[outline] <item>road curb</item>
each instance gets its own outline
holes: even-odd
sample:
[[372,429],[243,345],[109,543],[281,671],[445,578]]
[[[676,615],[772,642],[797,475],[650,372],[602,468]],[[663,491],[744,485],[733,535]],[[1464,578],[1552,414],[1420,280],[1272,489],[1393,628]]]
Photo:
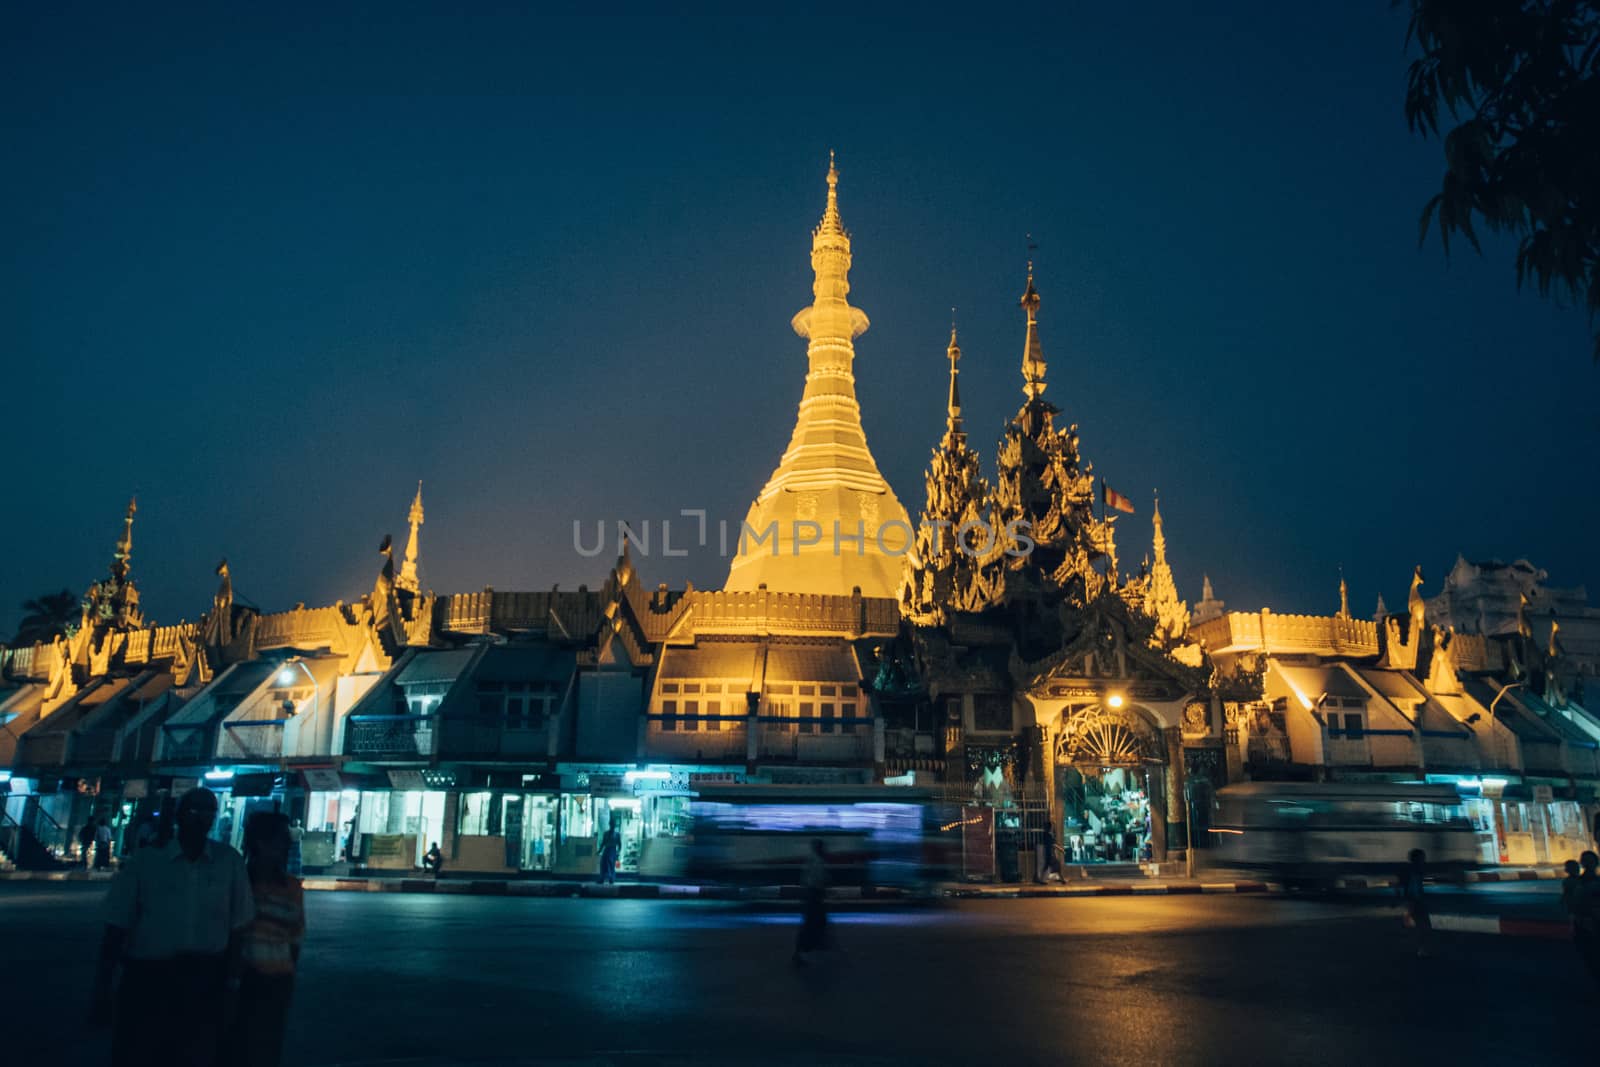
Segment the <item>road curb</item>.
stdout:
[[1070,884],[1057,887],[1011,887],[995,889],[975,887],[954,887],[946,890],[944,895],[958,899],[1020,899],[1164,895],[1181,895],[1270,892],[1275,888],[1267,883],[1255,881],[1222,883],[1136,884],[1118,884],[1096,885]]
[[1573,936],[1569,923],[1554,920],[1526,919],[1482,915],[1436,914],[1430,917],[1431,926],[1436,930],[1456,932],[1567,940]]

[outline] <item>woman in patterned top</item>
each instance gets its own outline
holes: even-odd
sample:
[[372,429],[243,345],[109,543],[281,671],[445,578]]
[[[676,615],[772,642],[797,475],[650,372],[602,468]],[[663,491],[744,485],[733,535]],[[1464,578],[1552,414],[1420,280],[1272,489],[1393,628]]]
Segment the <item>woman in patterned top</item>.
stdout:
[[292,840],[289,819],[278,812],[260,812],[249,817],[244,840],[244,855],[256,904],[255,918],[242,935],[242,968],[232,1063],[252,1067],[276,1067],[280,1064],[289,1005],[304,931],[303,891],[301,881],[287,873]]

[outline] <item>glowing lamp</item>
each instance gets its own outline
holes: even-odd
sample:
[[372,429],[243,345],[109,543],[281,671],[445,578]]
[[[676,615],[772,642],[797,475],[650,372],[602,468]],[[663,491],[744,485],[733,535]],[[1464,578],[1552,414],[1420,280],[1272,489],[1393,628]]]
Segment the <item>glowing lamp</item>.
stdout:
[[1112,708],[1119,708],[1123,706],[1124,699],[1121,694],[1111,694],[1108,699],[1107,703]]
[[293,685],[296,680],[295,672],[286,667],[279,672],[277,679],[279,687],[288,687]]

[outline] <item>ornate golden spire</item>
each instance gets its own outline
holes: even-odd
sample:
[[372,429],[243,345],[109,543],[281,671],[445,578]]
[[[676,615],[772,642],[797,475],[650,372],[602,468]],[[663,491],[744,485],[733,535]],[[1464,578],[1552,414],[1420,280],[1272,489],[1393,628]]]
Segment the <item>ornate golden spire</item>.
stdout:
[[842,237],[848,240],[848,235],[843,226],[838,206],[837,187],[839,178],[834,152],[830,149],[830,164],[826,178],[828,189],[825,210],[820,222],[814,233],[814,238],[826,235]]
[[1340,600],[1339,617],[1347,619],[1350,617],[1348,598],[1348,589],[1341,565],[1340,570],[1339,590]]
[[1037,327],[1037,314],[1040,304],[1040,298],[1034,284],[1033,273],[1033,261],[1029,259],[1026,289],[1019,304],[1026,311],[1027,325],[1022,371],[1024,379],[1024,392],[1030,400],[1040,397],[1046,389],[1045,376],[1047,366],[1043,355]]
[[113,562],[111,569],[113,574],[120,579],[128,574],[132,543],[132,528],[137,508],[136,497],[131,497],[127,509],[124,522],[124,529],[115,546]]
[[408,514],[408,521],[410,528],[404,559],[396,586],[414,593],[420,590],[418,567],[420,557],[419,530],[424,521],[424,512],[422,498],[422,483],[419,479],[417,491]]
[[950,363],[946,443],[964,442],[965,436],[963,428],[958,380],[959,371],[958,364],[962,354],[958,344],[956,328],[953,323],[947,356]]
[[1163,522],[1159,508],[1159,492],[1154,494],[1153,517],[1153,549],[1155,561],[1158,565],[1166,565],[1166,544],[1163,527]]
[[[733,592],[766,588],[772,591],[848,595],[857,587],[865,597],[895,597],[901,572],[899,555],[891,554],[905,540],[894,528],[911,529],[907,515],[875,464],[865,437],[854,387],[854,340],[870,327],[866,314],[848,303],[851,242],[840,216],[837,196],[838,168],[830,154],[826,208],[812,238],[813,301],[794,316],[790,325],[806,340],[808,368],[793,433],[779,465],[750,508],[745,522],[759,535],[776,522],[777,545],[742,538],[725,587]],[[868,531],[861,551],[847,541],[839,552],[834,549],[834,529],[851,538],[861,529]],[[813,527],[825,531],[820,543],[800,543]],[[886,524],[889,532],[881,545],[877,535]]]

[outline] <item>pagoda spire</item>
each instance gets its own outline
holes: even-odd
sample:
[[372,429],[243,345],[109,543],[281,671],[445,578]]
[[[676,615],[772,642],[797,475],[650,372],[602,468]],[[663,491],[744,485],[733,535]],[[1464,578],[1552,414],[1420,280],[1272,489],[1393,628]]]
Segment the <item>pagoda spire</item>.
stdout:
[[422,497],[422,482],[419,480],[415,497],[408,512],[409,534],[401,570],[396,582],[398,588],[415,593],[420,591],[418,568],[420,560],[419,530],[424,521],[424,513]]
[[1034,285],[1033,264],[1031,258],[1028,262],[1027,281],[1025,291],[1020,300],[1020,306],[1026,310],[1026,327],[1025,348],[1022,363],[1022,372],[1024,380],[1024,393],[1031,400],[1039,398],[1046,389],[1045,377],[1047,366],[1038,332],[1037,315],[1040,304],[1040,297]]
[[950,366],[947,411],[947,429],[945,437],[946,443],[964,443],[966,439],[963,426],[958,380],[959,371],[958,364],[962,354],[958,344],[956,327],[952,324],[950,340],[947,350],[947,357]]
[[138,591],[131,579],[132,528],[137,508],[136,498],[130,498],[122,531],[115,545],[107,579],[91,584],[83,604],[85,624],[94,627],[97,633],[109,628],[123,631],[140,627],[143,621]]
[[1154,495],[1153,512],[1153,540],[1152,544],[1155,562],[1159,566],[1166,566],[1166,543],[1163,526],[1163,522],[1159,507],[1159,493]]
[[1340,569],[1339,592],[1340,600],[1339,617],[1345,619],[1350,618],[1348,598],[1348,589],[1341,565]]
[[1153,529],[1152,548],[1154,559],[1150,567],[1143,602],[1144,613],[1155,623],[1154,642],[1163,647],[1172,647],[1186,635],[1190,622],[1190,614],[1187,604],[1179,599],[1173,574],[1166,558],[1166,543],[1159,505],[1159,495],[1156,494],[1152,517]]
[[137,508],[136,498],[131,496],[125,516],[123,531],[115,546],[111,572],[119,581],[125,579],[129,571],[132,548],[132,528]]
[[[830,153],[825,211],[812,233],[813,301],[790,320],[795,333],[807,340],[807,373],[792,435],[775,471],[750,507],[737,552],[724,587],[731,591],[752,591],[764,586],[772,591],[850,596],[856,588],[866,597],[895,597],[899,589],[910,518],[879,470],[868,446],[855,391],[853,340],[869,328],[868,316],[848,302],[852,239],[843,224],[838,205],[839,167]],[[765,533],[775,527],[776,541]],[[855,538],[865,532],[859,550]]]

